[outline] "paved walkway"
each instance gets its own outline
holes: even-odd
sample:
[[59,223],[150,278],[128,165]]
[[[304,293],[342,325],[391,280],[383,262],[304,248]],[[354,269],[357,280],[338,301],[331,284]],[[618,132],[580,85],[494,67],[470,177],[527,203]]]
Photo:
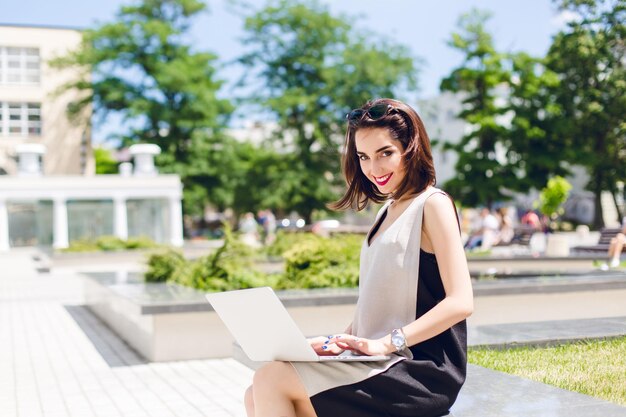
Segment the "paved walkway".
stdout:
[[37,275],[29,265],[26,253],[0,256],[0,407],[1,417],[149,417],[192,417],[201,416],[220,417],[245,416],[241,393],[252,380],[252,371],[232,359],[218,360],[202,360],[166,363],[146,363],[82,306],[81,280],[70,272]]
[[[82,306],[81,280],[72,268],[55,268],[52,274],[38,274],[28,251],[0,255],[0,417],[74,417],[203,416],[218,417],[245,416],[241,393],[252,380],[252,371],[233,359],[204,360],[164,363],[147,363]],[[626,409],[594,398],[471,365],[466,385],[453,409],[454,417],[581,416],[626,416]],[[509,337],[522,329],[528,342],[531,333],[541,337],[544,331],[538,323],[531,326],[497,324],[477,328],[475,342]],[[580,322],[592,330],[598,323]],[[617,319],[609,324],[618,327],[624,322]]]

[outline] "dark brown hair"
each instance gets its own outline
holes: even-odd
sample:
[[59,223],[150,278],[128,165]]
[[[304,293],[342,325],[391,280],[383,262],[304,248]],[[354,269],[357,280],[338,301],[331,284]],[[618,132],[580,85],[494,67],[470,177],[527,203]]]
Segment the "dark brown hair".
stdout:
[[[369,101],[361,107],[363,115],[355,120],[349,120],[347,129],[342,158],[342,169],[348,188],[343,197],[336,202],[329,204],[329,208],[336,210],[355,208],[359,211],[366,207],[369,201],[376,203],[382,203],[390,197],[397,200],[406,194],[410,195],[418,193],[436,183],[436,178],[429,139],[422,121],[416,111],[405,103],[392,99],[383,98]],[[355,144],[355,134],[359,129],[383,128],[388,130],[393,138],[399,141],[402,145],[406,174],[398,188],[392,195],[383,194],[377,188],[362,172]],[[391,105],[390,109],[383,117],[373,120],[365,112],[372,107],[381,104]]]

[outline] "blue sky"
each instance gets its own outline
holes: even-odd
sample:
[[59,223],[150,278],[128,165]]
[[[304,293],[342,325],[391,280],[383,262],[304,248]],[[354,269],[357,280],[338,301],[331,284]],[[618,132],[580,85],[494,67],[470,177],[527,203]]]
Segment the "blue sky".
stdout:
[[[437,95],[440,80],[461,62],[461,55],[446,45],[460,15],[474,8],[491,11],[493,15],[487,28],[493,34],[497,49],[504,51],[525,51],[533,55],[543,55],[547,51],[552,37],[563,25],[564,15],[558,15],[551,0],[500,1],[496,0],[437,0],[433,1],[417,0],[345,0],[339,1],[323,0],[335,13],[347,13],[353,17],[353,25],[361,30],[384,34],[409,47],[412,53],[425,61],[419,76],[421,86],[420,99]],[[108,22],[122,4],[128,4],[130,0],[0,0],[0,23],[13,23],[64,26],[84,28],[92,26],[96,22]],[[233,13],[228,0],[208,1],[210,11],[194,21],[191,35],[197,48],[214,52],[223,63],[234,59],[243,52],[239,40],[242,36],[243,19]],[[94,126],[94,141],[99,142],[109,133],[119,127],[112,118],[104,126]],[[230,76],[236,72],[231,69],[220,72],[220,77],[231,82]],[[247,0],[257,9],[266,4],[265,0]]]

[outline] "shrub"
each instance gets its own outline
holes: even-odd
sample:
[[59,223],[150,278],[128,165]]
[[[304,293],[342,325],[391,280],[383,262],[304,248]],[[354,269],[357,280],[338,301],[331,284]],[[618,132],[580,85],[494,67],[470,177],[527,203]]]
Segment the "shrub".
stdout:
[[291,249],[296,245],[303,242],[308,242],[315,241],[318,237],[311,233],[295,232],[287,232],[280,230],[276,235],[275,241],[270,245],[264,248],[263,251],[268,257],[283,257],[284,253]]
[[64,252],[92,252],[99,251],[100,249],[95,241],[90,240],[86,240],[80,239],[82,240],[77,240],[71,241],[68,247],[61,250]]
[[363,236],[357,235],[341,235],[330,238],[317,237],[312,235],[314,239],[309,239],[296,244],[288,251],[284,253],[286,268],[283,278],[278,284],[281,288],[312,288],[335,287],[354,287],[358,285],[360,249],[363,241]]
[[546,187],[541,190],[539,197],[538,207],[541,212],[550,218],[554,219],[563,213],[562,205],[567,199],[572,186],[567,180],[559,176],[557,176],[549,179]]
[[256,251],[243,243],[234,236],[230,228],[226,227],[224,233],[224,244],[213,253],[193,261],[185,261],[177,263],[167,281],[184,285],[204,291],[221,291],[271,285],[279,280],[275,277],[271,277],[254,270],[252,264]]
[[164,282],[170,279],[175,271],[183,266],[186,262],[182,252],[172,249],[167,249],[167,250],[149,255],[148,262],[148,269],[144,275],[145,280],[148,282]]
[[158,247],[159,245],[149,238],[144,236],[123,240],[115,236],[104,235],[95,240],[87,239],[75,240],[69,243],[69,247],[63,250],[63,252],[86,252],[109,251],[131,249],[141,249]]
[[363,241],[363,235],[343,235],[330,238],[325,238],[309,234],[284,234],[280,243],[274,246],[275,254],[282,253],[286,262],[286,270],[284,274],[276,274],[270,275],[254,270],[253,262],[258,253],[237,239],[229,228],[225,228],[224,244],[213,253],[192,261],[185,260],[180,252],[172,250],[152,255],[148,262],[148,271],[145,276],[147,281],[165,281],[187,286],[203,291],[221,291],[266,286],[270,286],[276,289],[337,287],[354,287],[358,285],[360,247]]
[[125,241],[115,236],[101,236],[96,240],[96,244],[101,250],[106,251],[122,250],[126,248]]
[[130,238],[125,241],[125,249],[145,249],[154,248],[158,246],[151,238],[144,236],[140,236],[138,237]]

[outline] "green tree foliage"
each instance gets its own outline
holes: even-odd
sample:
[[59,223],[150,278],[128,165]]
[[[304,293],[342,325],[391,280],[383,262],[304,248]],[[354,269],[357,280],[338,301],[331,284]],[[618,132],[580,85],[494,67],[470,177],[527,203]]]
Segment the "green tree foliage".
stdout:
[[352,29],[349,18],[333,16],[326,6],[317,1],[312,2],[281,0],[274,2],[247,18],[245,23],[247,52],[241,59],[248,71],[242,83],[254,89],[250,102],[272,113],[279,126],[273,141],[287,170],[277,174],[276,181],[270,188],[273,197],[284,202],[286,209],[299,211],[309,222],[314,209],[325,209],[325,204],[337,197],[337,189],[340,184],[339,149],[345,131],[344,116],[350,110],[375,97],[396,96],[416,89],[417,60],[409,55],[407,48],[371,31],[366,36]]
[[492,36],[483,28],[491,15],[474,9],[459,19],[459,33],[453,33],[449,45],[465,55],[463,63],[441,82],[441,90],[463,94],[463,109],[459,116],[467,122],[472,129],[456,144],[446,144],[445,148],[457,151],[456,176],[445,184],[445,188],[465,205],[475,206],[484,204],[490,205],[495,201],[507,198],[504,190],[514,190],[519,186],[515,174],[515,164],[509,164],[503,152],[502,144],[507,139],[507,128],[504,118],[507,108],[502,96],[506,95],[506,86],[511,76],[505,65],[505,56],[494,49]]
[[[81,78],[63,87],[83,92],[79,101],[71,104],[69,110],[73,115],[84,113],[84,109],[92,105],[96,114],[103,118],[112,113],[119,113],[130,128],[117,136],[123,143],[146,142],[158,144],[164,152],[156,159],[163,171],[180,173],[191,201],[205,200],[209,197],[220,200],[220,188],[206,188],[221,181],[217,176],[215,167],[199,175],[192,167],[200,160],[217,160],[215,144],[222,140],[222,131],[233,108],[228,100],[217,98],[217,92],[223,83],[215,78],[216,56],[210,53],[194,51],[188,40],[190,21],[205,9],[204,2],[197,0],[142,0],[132,5],[121,7],[114,21],[84,31],[81,45],[76,51],[52,61],[55,66],[81,68]],[[185,200],[185,208],[190,209],[189,204]],[[201,211],[202,205],[194,209]],[[208,194],[214,190],[216,195]]]
[[549,178],[555,175],[568,175],[568,171],[566,161],[571,161],[575,150],[569,140],[558,133],[557,125],[561,122],[561,108],[555,98],[555,92],[560,86],[558,76],[545,67],[544,59],[533,58],[524,52],[509,54],[508,60],[511,70],[511,79],[509,83],[508,112],[512,119],[502,146],[506,149],[508,162],[513,166],[517,184],[515,189],[524,192],[532,188],[539,189],[545,185]]
[[539,197],[538,208],[543,214],[554,220],[556,216],[561,215],[563,212],[562,206],[568,198],[572,186],[565,178],[558,176],[548,179],[546,187],[541,190]]
[[113,157],[111,153],[108,149],[102,148],[96,148],[92,151],[94,152],[94,156],[96,168],[96,174],[118,174],[118,163]]
[[557,101],[562,108],[561,122],[559,126],[559,133],[570,141],[576,152],[576,162],[586,167],[590,177],[587,188],[595,193],[595,215],[593,227],[601,227],[604,223],[600,202],[601,190],[610,190],[615,193],[615,183],[626,175],[626,124],[623,119],[626,112],[626,0],[558,0],[559,9],[576,13],[580,18],[570,22],[565,30],[557,34],[548,53],[547,60],[549,68],[558,75],[562,85],[557,92]]

